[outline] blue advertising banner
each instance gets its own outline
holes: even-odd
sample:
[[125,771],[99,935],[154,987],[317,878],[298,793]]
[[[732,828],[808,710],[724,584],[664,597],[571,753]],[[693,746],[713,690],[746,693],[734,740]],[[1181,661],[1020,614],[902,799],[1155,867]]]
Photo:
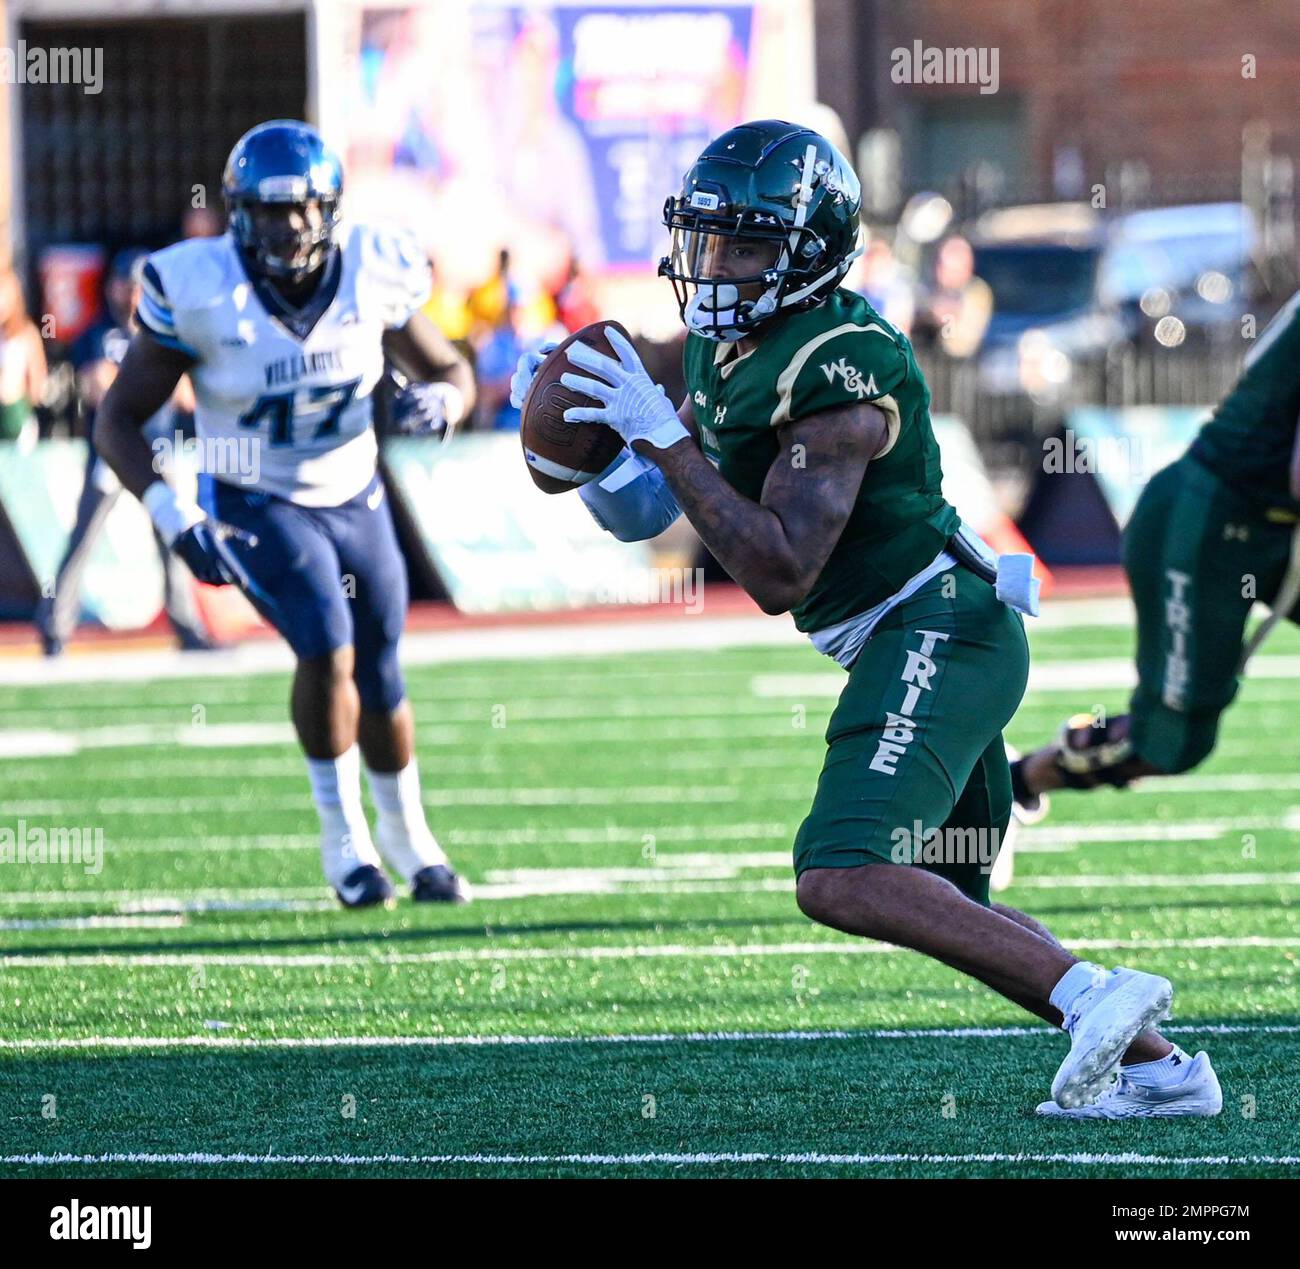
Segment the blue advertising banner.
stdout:
[[554,12],[559,37],[556,93],[560,110],[582,141],[593,186],[606,265],[613,267],[650,264],[663,253],[662,203],[667,191],[677,192],[682,174],[709,140],[740,117],[750,49],[753,10],[748,5],[690,8],[650,5],[630,7],[592,6],[559,7]]

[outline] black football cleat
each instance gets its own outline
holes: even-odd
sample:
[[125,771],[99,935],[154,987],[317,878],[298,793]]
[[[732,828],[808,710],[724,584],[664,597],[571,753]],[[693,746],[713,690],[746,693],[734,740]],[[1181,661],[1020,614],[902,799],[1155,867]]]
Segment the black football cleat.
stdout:
[[440,902],[463,903],[470,901],[469,886],[448,865],[431,865],[421,869],[413,876],[411,884],[411,896],[414,902]]
[[334,891],[342,906],[349,908],[361,908],[390,903],[395,899],[395,891],[387,876],[378,868],[372,865],[361,865],[350,873]]

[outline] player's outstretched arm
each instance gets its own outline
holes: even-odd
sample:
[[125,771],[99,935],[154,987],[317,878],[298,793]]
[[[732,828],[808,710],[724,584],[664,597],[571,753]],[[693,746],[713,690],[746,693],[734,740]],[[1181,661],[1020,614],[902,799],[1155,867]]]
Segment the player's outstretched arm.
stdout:
[[417,311],[403,326],[385,331],[383,341],[384,355],[407,378],[418,383],[439,383],[448,385],[455,395],[450,393],[447,408],[448,421],[455,424],[468,415],[474,404],[476,394],[473,373],[465,357],[427,316]]
[[160,477],[154,454],[139,430],[173,395],[182,376],[197,363],[189,354],[163,345],[147,334],[136,333],[118,371],[95,415],[93,444],[127,489],[138,498]]
[[725,481],[697,446],[685,439],[663,450],[638,441],[634,447],[660,465],[680,506],[714,556],[766,613],[787,612],[808,594],[835,546],[852,511],[868,464],[888,438],[885,416],[876,406],[863,403],[815,414],[779,428],[781,451],[768,472],[760,503],[744,497]]

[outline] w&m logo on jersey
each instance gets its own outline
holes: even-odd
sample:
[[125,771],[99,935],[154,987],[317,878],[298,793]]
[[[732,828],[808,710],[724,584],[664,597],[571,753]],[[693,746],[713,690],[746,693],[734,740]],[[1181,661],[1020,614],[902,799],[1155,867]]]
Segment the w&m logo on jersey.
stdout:
[[838,361],[821,365],[820,369],[826,375],[828,382],[833,384],[837,377],[841,378],[846,391],[855,394],[859,400],[878,394],[879,390],[874,379],[874,375],[869,375],[864,383],[860,369],[849,364],[843,355]]

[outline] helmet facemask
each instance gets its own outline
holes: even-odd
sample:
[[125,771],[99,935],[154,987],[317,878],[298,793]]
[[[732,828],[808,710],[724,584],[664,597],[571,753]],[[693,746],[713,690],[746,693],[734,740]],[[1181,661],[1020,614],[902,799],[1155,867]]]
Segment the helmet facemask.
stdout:
[[672,230],[670,256],[661,264],[660,272],[672,281],[683,320],[689,329],[714,340],[733,341],[739,339],[777,311],[781,280],[788,268],[788,246],[785,233],[776,217],[769,217],[772,225],[755,224],[755,214],[747,213],[729,220],[717,217],[684,217],[669,207]]
[[283,197],[265,188],[258,189],[258,198],[241,198],[231,201],[230,225],[237,244],[259,272],[272,280],[298,284],[321,269],[332,251],[340,215],[338,199],[305,195],[304,191],[292,188],[293,178],[287,178]]

